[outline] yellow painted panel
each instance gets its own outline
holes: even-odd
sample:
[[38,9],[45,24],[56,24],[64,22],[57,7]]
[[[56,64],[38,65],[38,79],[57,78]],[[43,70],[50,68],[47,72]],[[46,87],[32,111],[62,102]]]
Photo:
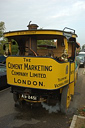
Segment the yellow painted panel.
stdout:
[[63,35],[63,33],[59,31],[48,31],[44,30],[46,31],[23,31],[9,32],[4,34],[5,37],[13,36],[26,35],[32,35],[43,34],[47,34],[50,35],[48,34],[55,35]]
[[73,82],[69,84],[70,94],[73,95],[74,95],[74,82]]
[[70,76],[70,82],[73,82],[74,80],[75,68],[75,63],[73,63],[75,62],[71,63]]
[[[63,36],[63,31],[53,30],[38,30],[32,31],[34,30],[30,30],[26,31],[28,30],[25,30],[21,31],[15,31],[4,33],[4,36],[7,37],[15,36],[28,35],[34,35],[43,34],[48,35],[46,34],[51,35],[59,35]],[[72,37],[76,38],[76,35],[74,34],[73,33]]]
[[65,63],[59,63],[53,59],[51,58],[47,58],[31,57],[11,57],[11,56],[6,59],[7,73],[7,83],[11,85],[23,86],[24,87],[33,88],[48,89],[48,90],[61,88],[63,86],[68,84],[69,82],[69,62]]

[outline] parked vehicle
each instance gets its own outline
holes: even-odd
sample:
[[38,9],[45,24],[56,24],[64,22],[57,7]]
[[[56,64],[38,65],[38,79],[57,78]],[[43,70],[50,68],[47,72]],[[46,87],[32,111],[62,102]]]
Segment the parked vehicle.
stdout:
[[6,64],[1,64],[0,62],[0,89],[2,89],[6,87],[7,87],[7,83],[6,72]]
[[85,52],[79,52],[78,56],[85,56]]
[[[76,39],[77,35],[75,34],[75,30],[67,28],[66,27],[63,31],[59,30],[53,30],[37,29],[38,26],[34,24],[29,24],[28,26],[28,30],[19,31],[15,31],[4,33],[4,35],[9,41],[9,52],[11,56],[8,56],[6,60],[7,72],[7,83],[12,86],[11,87],[11,91],[13,94],[14,99],[15,103],[24,101],[34,103],[39,103],[44,102],[48,104],[55,105],[58,101],[59,103],[61,112],[65,113],[68,109],[70,104],[71,98],[74,94],[74,86],[76,81],[77,75],[76,76],[77,71],[75,67],[75,59],[76,43]],[[17,56],[12,56],[11,47],[13,44],[12,40],[14,39],[17,43],[19,48],[19,55]],[[49,42],[50,40],[50,45],[44,45],[46,44],[38,45],[39,41],[45,42],[45,41]],[[72,32],[65,31],[67,29]],[[54,46],[51,42],[54,42]]]
[[85,68],[85,56],[80,55],[76,57],[79,58],[80,62],[80,67],[81,67]]
[[0,63],[1,63],[5,64],[6,62],[6,57],[4,55],[0,55]]

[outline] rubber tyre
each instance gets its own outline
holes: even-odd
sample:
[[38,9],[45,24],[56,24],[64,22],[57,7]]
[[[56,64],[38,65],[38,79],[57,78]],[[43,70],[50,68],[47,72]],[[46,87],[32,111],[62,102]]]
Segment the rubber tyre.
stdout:
[[19,96],[15,91],[13,94],[13,98],[15,102],[17,102],[19,98]]
[[[66,98],[68,98],[69,88],[69,85],[68,85],[64,87],[63,88],[63,92],[62,90],[61,98],[60,109],[63,114],[66,114],[69,106],[70,104],[71,99],[71,96],[69,96],[70,98],[69,100]],[[67,101],[70,101],[69,102],[68,107],[67,106]]]
[[85,68],[85,64],[84,63],[83,68]]

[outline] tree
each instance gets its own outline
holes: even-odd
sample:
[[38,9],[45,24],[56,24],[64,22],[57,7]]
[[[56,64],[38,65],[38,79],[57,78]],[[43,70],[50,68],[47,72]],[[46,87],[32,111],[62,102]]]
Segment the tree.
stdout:
[[4,37],[3,36],[3,34],[5,30],[5,23],[1,21],[0,24],[0,38]]
[[4,37],[3,34],[5,30],[5,24],[2,20],[0,23],[0,55],[4,54],[3,48],[3,44],[7,43],[8,42],[7,38]]
[[12,48],[11,46],[12,50],[12,55],[16,55],[17,54],[19,49],[18,50],[18,45],[16,41],[13,39],[11,40],[12,44]]
[[54,45],[54,40],[38,40],[37,44],[38,42],[38,45],[46,44],[47,45]]
[[82,51],[84,51],[85,53],[85,43],[82,47]]

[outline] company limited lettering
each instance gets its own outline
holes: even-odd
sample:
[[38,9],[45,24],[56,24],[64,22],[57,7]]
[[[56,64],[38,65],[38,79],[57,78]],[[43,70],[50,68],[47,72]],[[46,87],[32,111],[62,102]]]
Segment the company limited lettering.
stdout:
[[42,78],[46,78],[46,74],[36,73],[31,73],[30,71],[30,77]]
[[11,72],[12,75],[24,76],[28,76],[28,73],[22,72],[17,72],[13,70]]

